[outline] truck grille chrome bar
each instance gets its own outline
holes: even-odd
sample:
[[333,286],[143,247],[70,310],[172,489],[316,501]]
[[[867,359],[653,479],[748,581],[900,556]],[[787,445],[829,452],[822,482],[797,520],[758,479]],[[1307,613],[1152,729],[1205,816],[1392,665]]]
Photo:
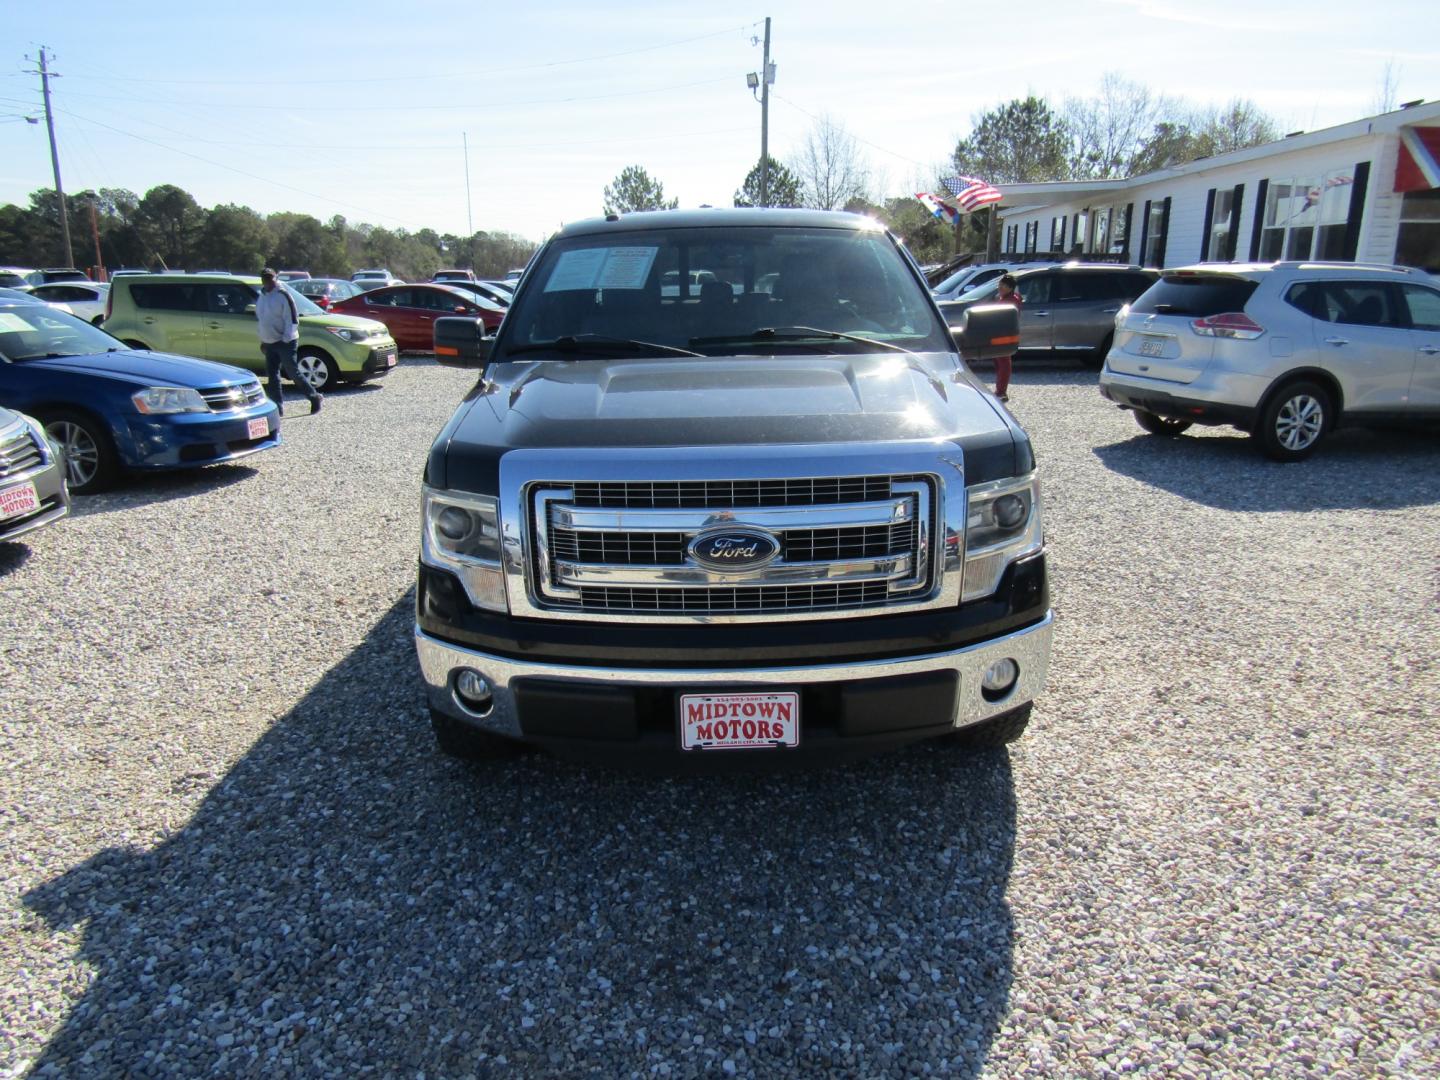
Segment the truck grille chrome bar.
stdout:
[[[535,559],[531,569],[535,597],[542,608],[596,613],[771,614],[883,606],[929,593],[934,587],[930,549],[935,500],[934,479],[914,475],[648,482],[644,481],[535,485],[528,502]],[[780,554],[772,561],[753,569],[704,566],[690,554],[690,544],[704,532],[735,527],[759,529],[776,540]]]

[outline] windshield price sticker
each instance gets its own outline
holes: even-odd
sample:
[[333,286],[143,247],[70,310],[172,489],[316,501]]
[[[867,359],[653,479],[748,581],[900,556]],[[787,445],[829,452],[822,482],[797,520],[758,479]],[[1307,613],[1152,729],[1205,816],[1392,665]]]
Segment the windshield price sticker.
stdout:
[[684,750],[767,749],[799,746],[799,694],[793,691],[719,694],[685,694],[680,697],[681,745]]
[[645,284],[658,251],[657,247],[608,248],[607,256],[597,284],[601,289],[641,289]]
[[658,247],[625,247],[621,248],[592,248],[566,251],[560,255],[544,287],[545,292],[592,290],[599,288],[624,289],[639,289],[643,287],[658,252]]
[[33,483],[27,482],[18,486],[0,491],[0,520],[6,519],[34,511],[39,508],[39,500]]

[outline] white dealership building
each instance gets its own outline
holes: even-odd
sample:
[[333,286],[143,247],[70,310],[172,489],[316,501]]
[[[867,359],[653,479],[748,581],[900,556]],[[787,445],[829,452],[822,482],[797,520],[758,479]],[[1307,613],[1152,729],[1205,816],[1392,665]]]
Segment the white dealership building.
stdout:
[[1269,143],[1122,179],[998,185],[1005,198],[999,209],[999,251],[1002,258],[1097,258],[1160,268],[1209,261],[1231,262],[1318,259],[1413,265],[1440,273],[1440,103],[1414,103],[1400,109],[1315,132],[1298,132]]

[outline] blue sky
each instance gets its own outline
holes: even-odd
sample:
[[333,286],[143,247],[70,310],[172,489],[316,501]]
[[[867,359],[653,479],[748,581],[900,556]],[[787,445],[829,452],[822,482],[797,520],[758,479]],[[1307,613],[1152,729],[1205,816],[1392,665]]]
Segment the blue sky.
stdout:
[[[828,114],[860,140],[875,175],[874,195],[906,194],[929,184],[977,112],[1033,91],[1053,101],[1093,94],[1105,70],[1201,105],[1248,96],[1290,130],[1314,130],[1370,114],[1389,63],[1398,101],[1440,97],[1440,41],[1434,33],[1435,0],[1366,5],[1326,0],[1261,4],[1228,0],[1041,0],[1007,5],[884,6],[847,0],[738,6],[629,3],[396,3],[197,5],[189,3],[50,5],[0,0],[0,202],[27,203],[30,191],[53,184],[45,128],[20,119],[40,113],[38,77],[27,73],[41,44],[55,55],[53,93],[65,189],[179,184],[206,206],[234,202],[265,212],[291,210],[391,227],[504,230],[538,241],[564,222],[599,213],[605,187],[626,165],[640,164],[685,206],[726,205],[759,155],[761,110],[744,83],[760,67],[763,20],[772,16],[772,59],[778,66],[770,112],[770,153],[784,161],[795,153],[817,117]],[[462,135],[469,141],[469,208],[467,194]]]

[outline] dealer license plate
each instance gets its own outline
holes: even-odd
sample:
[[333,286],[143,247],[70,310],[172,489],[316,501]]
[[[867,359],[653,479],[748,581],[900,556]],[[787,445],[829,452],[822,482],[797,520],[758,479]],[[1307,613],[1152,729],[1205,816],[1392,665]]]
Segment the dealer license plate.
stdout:
[[800,715],[798,692],[749,692],[714,694],[685,694],[680,697],[681,746],[683,750],[740,750],[798,746]]
[[397,362],[397,357],[395,353],[389,353],[385,355],[385,360],[387,368],[394,367]]
[[269,435],[269,430],[268,419],[263,418],[252,419],[247,422],[248,438],[253,439],[263,438]]
[[0,491],[0,521],[39,510],[39,500],[33,483],[26,482],[17,486]]
[[1164,344],[1163,339],[1157,338],[1146,338],[1141,341],[1139,348],[1140,355],[1151,357],[1159,357],[1163,354]]

